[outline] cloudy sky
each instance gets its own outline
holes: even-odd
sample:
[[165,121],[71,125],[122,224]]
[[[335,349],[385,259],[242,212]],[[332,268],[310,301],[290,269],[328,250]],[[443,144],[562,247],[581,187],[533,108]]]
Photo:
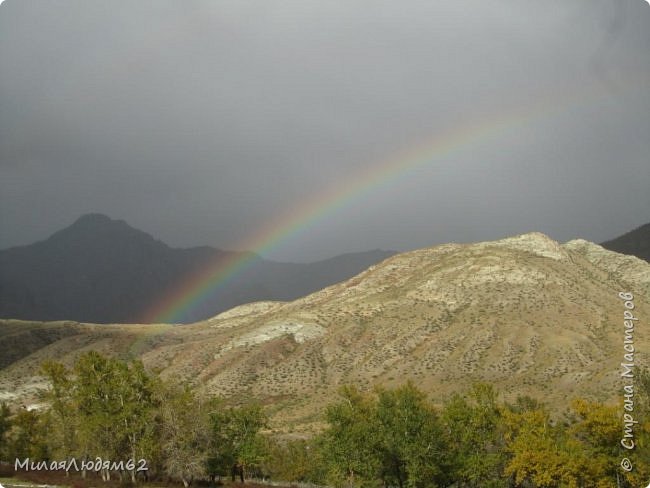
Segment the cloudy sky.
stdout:
[[174,246],[210,245],[238,250],[265,241],[258,236],[308,222],[263,253],[272,259],[303,261],[372,248],[403,250],[443,243],[484,240],[536,230],[562,241],[578,236],[600,242],[650,221],[650,5],[641,0],[407,0],[228,0],[124,0],[111,2],[7,0],[0,7],[0,248],[34,242],[69,224],[83,213],[98,212],[122,219]]

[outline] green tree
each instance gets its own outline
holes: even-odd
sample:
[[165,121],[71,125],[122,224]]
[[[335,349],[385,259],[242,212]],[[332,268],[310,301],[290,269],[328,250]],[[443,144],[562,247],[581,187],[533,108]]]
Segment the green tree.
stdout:
[[518,485],[528,482],[539,488],[547,488],[563,486],[559,483],[566,481],[565,465],[569,462],[569,458],[561,447],[561,443],[556,430],[551,424],[549,414],[544,409],[536,409],[519,412],[506,412],[506,422],[509,428],[506,436],[511,457],[505,469],[506,474],[512,475]]
[[339,393],[343,400],[327,407],[325,416],[329,426],[323,434],[323,451],[327,468],[328,481],[337,486],[345,484],[355,486],[361,486],[374,485],[379,478],[382,465],[379,446],[380,441],[377,426],[373,421],[375,414],[375,406],[371,398],[359,392],[355,387],[343,386]]
[[320,437],[308,440],[302,439],[291,439],[279,441],[275,440],[269,440],[269,454],[263,470],[273,479],[282,481],[321,484],[325,484],[326,478],[323,456],[323,451],[320,444]]
[[209,401],[202,396],[196,394],[187,387],[183,387],[167,384],[161,389],[160,409],[161,431],[161,449],[165,473],[172,478],[180,479],[186,488],[195,479],[205,475],[208,461],[208,453],[210,438],[210,415],[215,407],[215,401]]
[[259,431],[267,426],[268,420],[260,405],[254,404],[223,409],[210,413],[211,429],[211,436],[208,463],[209,474],[227,476],[235,463],[241,465],[246,474],[258,471],[263,464],[267,451],[267,444],[265,439],[260,435]]
[[454,395],[446,404],[442,413],[445,435],[450,456],[452,460],[450,469],[453,479],[460,482],[461,486],[478,487],[495,487],[508,486],[504,470],[506,462],[504,430],[502,415],[502,407],[498,404],[496,390],[489,384],[480,383],[473,386],[467,398],[460,395]]
[[9,458],[8,448],[9,440],[9,433],[11,429],[12,425],[11,418],[11,411],[8,405],[4,402],[0,404],[0,460],[5,460]]
[[379,442],[378,447],[382,464],[380,474],[383,484],[413,487],[435,487],[445,481],[445,451],[442,440],[442,434],[437,415],[423,393],[410,382],[395,390],[379,390],[373,420],[377,425],[375,429],[378,433]]
[[588,478],[603,486],[607,486],[616,482],[616,473],[619,461],[619,443],[621,436],[622,425],[619,417],[621,408],[617,406],[607,406],[597,402],[593,402],[578,398],[573,401],[571,406],[576,417],[567,431],[579,455],[573,459],[585,465],[579,467],[581,477]]
[[610,455],[616,450],[615,429],[616,417],[615,408],[607,407],[597,403],[578,399],[572,403],[575,414],[566,425],[553,423],[547,411],[542,408],[518,412],[512,410],[506,413],[508,449],[512,456],[506,468],[506,473],[512,475],[517,483],[531,482],[538,488],[553,488],[557,487],[576,488],[586,487],[601,488],[616,486],[615,468],[618,462]]
[[73,382],[70,376],[70,372],[63,364],[52,361],[47,361],[42,364],[41,369],[42,374],[49,380],[50,388],[45,395],[45,399],[50,405],[49,412],[52,418],[52,428],[49,434],[49,443],[54,454],[63,459],[71,458],[75,452],[76,432],[76,417],[75,406],[73,402]]
[[[156,380],[147,374],[142,363],[134,360],[130,365],[118,360],[105,357],[92,350],[79,358],[74,367],[74,372],[76,376],[73,397],[79,419],[79,445],[81,456],[88,458],[100,457],[105,460],[123,459],[125,454],[134,460],[155,457],[155,450],[158,444],[155,440],[157,425],[155,420],[157,408],[155,392],[158,387]],[[108,471],[102,470],[102,476],[106,479],[111,475]],[[131,480],[135,482],[135,469],[130,471]]]
[[28,410],[22,407],[12,419],[12,427],[9,442],[9,455],[10,459],[16,458],[21,459],[29,458],[32,460],[46,460],[49,456],[49,451],[47,441],[48,424],[46,416],[40,413],[36,410]]

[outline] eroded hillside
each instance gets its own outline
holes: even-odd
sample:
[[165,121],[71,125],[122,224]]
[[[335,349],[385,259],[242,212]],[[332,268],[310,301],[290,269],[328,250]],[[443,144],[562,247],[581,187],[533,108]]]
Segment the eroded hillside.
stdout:
[[[639,321],[635,331],[636,363],[648,365],[650,301],[650,265],[638,258],[617,254],[581,239],[561,245],[541,234],[533,233],[498,241],[467,245],[451,244],[396,255],[351,279],[292,302],[263,302],[241,306],[199,323],[185,326],[114,325],[109,327],[75,323],[70,332],[46,344],[25,351],[26,355],[0,371],[0,395],[14,400],[33,401],[33,394],[43,385],[37,367],[45,358],[55,358],[70,364],[79,353],[92,348],[123,357],[141,357],[147,367],[161,371],[163,377],[186,382],[232,399],[255,398],[269,405],[276,428],[294,431],[318,428],[320,408],[333,398],[340,384],[353,383],[369,389],[376,385],[394,386],[410,378],[438,400],[479,380],[491,381],[510,398],[522,393],[539,397],[560,411],[574,395],[587,395],[602,401],[617,399],[623,340],[621,291],[633,292]],[[16,328],[5,324],[0,329],[3,345]],[[30,325],[32,331],[53,328],[53,324]]]

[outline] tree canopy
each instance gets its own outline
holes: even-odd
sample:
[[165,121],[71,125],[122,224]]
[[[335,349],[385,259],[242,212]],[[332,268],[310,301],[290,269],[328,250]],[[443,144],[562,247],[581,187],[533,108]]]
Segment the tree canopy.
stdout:
[[[513,403],[503,402],[491,384],[477,383],[469,391],[443,399],[431,398],[410,382],[394,389],[379,388],[365,392],[353,386],[342,386],[336,399],[323,410],[324,429],[315,435],[299,438],[273,435],[265,409],[255,402],[234,405],[186,386],[163,381],[145,368],[141,361],[124,361],[91,351],[80,356],[71,369],[51,360],[41,366],[50,386],[43,400],[47,409],[10,408],[6,403],[0,404],[0,459],[62,460],[67,459],[146,460],[147,479],[172,479],[189,486],[194,480],[230,476],[235,468],[248,478],[261,477],[288,482],[307,482],[350,487],[449,488],[572,488],[637,487],[650,480],[650,372],[641,369],[636,380],[635,433],[636,449],[629,451],[619,445],[623,430],[621,405],[606,405],[586,398],[574,398],[566,415],[552,415],[545,405],[531,397],[520,397]],[[102,466],[100,472],[104,481],[117,474],[123,481],[138,482],[138,466]],[[628,457],[634,469],[628,472],[619,467],[622,457]]]

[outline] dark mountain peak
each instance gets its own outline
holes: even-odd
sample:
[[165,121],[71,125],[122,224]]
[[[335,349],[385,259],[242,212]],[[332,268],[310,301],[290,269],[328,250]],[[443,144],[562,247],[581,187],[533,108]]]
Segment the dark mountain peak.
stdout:
[[89,213],[83,215],[76,220],[72,225],[75,226],[101,225],[106,225],[115,221],[106,215],[101,213]]
[[386,251],[357,252],[335,257],[318,263],[307,264],[271,262],[252,252],[225,251],[206,246],[174,249],[145,232],[132,227],[126,221],[113,219],[101,213],[90,213],[80,217],[70,225],[42,241],[33,244],[0,251],[0,316],[34,320],[69,320],[108,323],[148,320],[150,307],[172,293],[182,284],[217,266],[231,266],[239,262],[247,264],[227,282],[212,292],[203,305],[185,314],[180,320],[189,322],[209,317],[238,305],[264,300],[292,300],[349,278],[393,254]]
[[610,242],[628,237],[629,236],[641,236],[650,237],[650,222],[640,226],[618,237],[606,242]]
[[119,220],[113,219],[104,214],[98,213],[91,213],[80,216],[71,226],[62,230],[89,230],[93,232],[104,229],[116,229],[129,230],[144,234],[145,233],[132,227],[123,220]]
[[105,244],[129,242],[168,247],[165,244],[153,238],[150,234],[132,227],[123,220],[115,220],[106,215],[99,213],[90,213],[81,216],[71,225],[53,234],[48,240],[50,242],[71,242],[87,244],[95,244],[102,241]]
[[650,262],[650,223],[647,223],[614,239],[601,243],[602,247],[617,252],[630,255],[633,255]]
[[624,236],[631,235],[629,234],[640,236],[644,236],[645,238],[649,238],[650,236],[650,223],[647,223],[623,235]]

